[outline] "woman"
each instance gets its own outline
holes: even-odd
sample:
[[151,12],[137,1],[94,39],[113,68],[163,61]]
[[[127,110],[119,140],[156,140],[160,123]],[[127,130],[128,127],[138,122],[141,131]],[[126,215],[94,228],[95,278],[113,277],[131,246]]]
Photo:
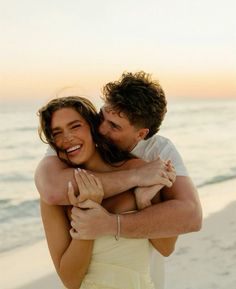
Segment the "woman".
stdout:
[[[57,272],[65,286],[70,289],[81,288],[94,288],[151,289],[153,285],[149,275],[149,241],[144,239],[131,239],[119,238],[120,222],[119,215],[114,215],[114,222],[117,222],[117,230],[115,237],[107,236],[94,240],[76,240],[79,209],[74,206],[71,213],[68,207],[56,206],[51,206],[41,201],[41,213],[49,249]],[[46,106],[39,110],[40,124],[40,137],[45,139],[57,152],[60,159],[75,167],[80,166],[92,171],[102,172],[120,169],[125,169],[141,165],[143,161],[134,157],[127,152],[119,151],[97,133],[99,121],[96,109],[87,99],[80,97],[66,97],[52,100]],[[101,203],[103,196],[103,190],[100,181],[94,176],[83,173],[81,175],[75,174],[76,180],[80,190],[80,197],[86,195],[91,198],[90,203],[97,206]],[[121,205],[107,202],[106,206],[110,212],[123,213],[137,209],[135,200],[132,194],[123,195],[126,200]],[[164,240],[150,240],[160,252],[173,250],[175,238],[171,238]],[[71,202],[75,205],[77,201],[73,193],[72,187],[69,185],[69,194]],[[140,195],[137,191],[136,197],[140,207],[146,206],[140,200]],[[144,202],[148,204],[157,191],[149,193],[149,202]],[[171,170],[170,163],[167,168]]]

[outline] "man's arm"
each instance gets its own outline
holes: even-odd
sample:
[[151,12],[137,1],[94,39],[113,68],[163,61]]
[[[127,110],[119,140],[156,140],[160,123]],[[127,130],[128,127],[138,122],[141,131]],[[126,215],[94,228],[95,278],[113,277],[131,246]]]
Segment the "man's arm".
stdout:
[[[182,234],[200,230],[202,221],[202,212],[200,203],[197,192],[189,177],[181,176],[177,176],[175,182],[172,187],[168,189],[166,188],[162,191],[164,201],[146,208],[136,213],[120,215],[121,227],[120,235],[123,237],[132,238],[141,238],[156,239],[173,237]],[[108,213],[102,208],[99,210],[88,210],[83,218],[83,224],[81,223],[82,228],[80,228],[80,239],[95,239],[101,236],[108,235],[115,235],[117,231],[116,216],[117,215]],[[81,207],[84,205],[81,202]]]
[[[36,169],[35,176],[35,183],[38,191],[45,202],[52,205],[70,205],[67,195],[68,185],[69,180],[72,183],[75,193],[78,194],[78,189],[74,177],[74,169],[69,167],[64,163],[59,160],[57,156],[47,156],[42,159]],[[162,181],[163,185],[170,186],[173,184],[166,178],[161,178],[164,166],[161,158],[137,168],[129,169],[104,173],[93,172],[93,174],[100,178],[104,189],[104,198],[107,198],[116,195],[136,186],[146,186],[153,185]],[[155,174],[150,174],[149,171],[155,171]]]
[[50,205],[68,205],[70,204],[67,193],[68,189],[68,183],[71,182],[74,188],[75,192],[79,193],[74,177],[74,173],[72,168],[68,168],[68,166],[59,160],[57,156],[47,156],[42,159],[39,163],[36,169],[34,177],[36,187],[40,195],[44,202]]
[[200,230],[202,222],[202,211],[197,191],[189,177],[183,176],[177,176],[175,182],[171,188],[164,188],[162,192],[163,202],[156,204],[134,214],[121,216],[121,221],[122,227],[120,236],[132,238],[147,238],[152,239],[159,238],[163,238],[175,236],[182,234]]

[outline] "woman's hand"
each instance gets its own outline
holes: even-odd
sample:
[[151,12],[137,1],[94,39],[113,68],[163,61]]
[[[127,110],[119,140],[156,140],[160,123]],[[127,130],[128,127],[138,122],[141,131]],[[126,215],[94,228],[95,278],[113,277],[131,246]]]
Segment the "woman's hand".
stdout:
[[68,195],[70,202],[73,206],[78,206],[79,203],[83,202],[88,199],[92,200],[97,203],[101,204],[102,201],[104,196],[104,193],[102,184],[99,178],[91,174],[90,174],[83,170],[75,170],[74,173],[75,179],[79,189],[79,194],[76,198],[73,187],[71,183],[68,184]]

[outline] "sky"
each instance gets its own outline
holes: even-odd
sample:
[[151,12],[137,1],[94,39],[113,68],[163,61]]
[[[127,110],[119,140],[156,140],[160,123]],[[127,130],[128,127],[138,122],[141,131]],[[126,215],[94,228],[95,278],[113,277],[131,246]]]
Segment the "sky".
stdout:
[[124,71],[137,71],[142,70],[152,74],[153,78],[159,80],[168,97],[179,98],[236,98],[236,0],[98,0],[7,0],[0,0],[0,99],[29,98],[49,98],[65,88],[73,89],[77,94],[98,97],[101,93],[101,87],[107,82],[117,80]]

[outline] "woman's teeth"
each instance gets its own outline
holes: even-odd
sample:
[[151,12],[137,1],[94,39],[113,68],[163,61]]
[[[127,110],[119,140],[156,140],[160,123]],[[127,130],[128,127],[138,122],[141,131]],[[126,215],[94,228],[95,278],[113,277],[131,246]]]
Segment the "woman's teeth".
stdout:
[[81,145],[77,145],[77,146],[72,147],[66,150],[67,152],[68,153],[69,153],[81,148]]

